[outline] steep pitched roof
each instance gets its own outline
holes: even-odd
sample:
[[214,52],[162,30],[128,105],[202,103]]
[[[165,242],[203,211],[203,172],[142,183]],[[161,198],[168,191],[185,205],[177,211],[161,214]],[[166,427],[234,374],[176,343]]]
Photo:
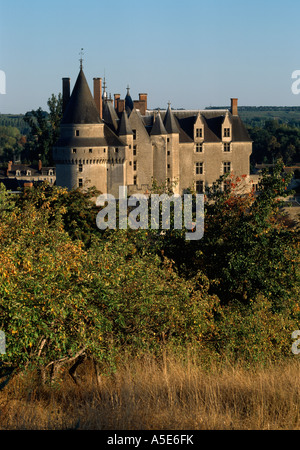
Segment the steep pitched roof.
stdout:
[[73,90],[68,103],[61,123],[64,124],[92,124],[101,123],[100,116],[93,98],[90,90],[85,76],[81,68]]
[[103,121],[114,127],[114,130],[117,130],[118,125],[117,124],[118,120],[118,116],[111,101],[107,100],[106,99],[103,103]]
[[[209,142],[222,142],[222,126],[226,113],[227,112],[232,123],[232,141],[252,142],[251,138],[250,138],[246,128],[239,116],[234,116],[227,110],[201,110],[201,114],[204,124],[204,132],[205,140]],[[190,111],[182,110],[173,111],[173,115],[177,120],[179,125],[181,132],[181,128],[191,140],[193,140],[194,124],[199,111],[197,110]]]
[[252,142],[252,140],[250,137],[245,125],[239,116],[232,116],[232,128],[233,140],[236,141],[241,141]]
[[129,92],[129,87],[127,87],[127,93],[125,99],[125,109],[129,115],[132,110],[133,110],[134,106],[134,104]]
[[119,136],[121,136],[133,134],[131,127],[129,123],[128,116],[126,111],[123,111],[121,118],[119,122],[118,133]]
[[170,106],[169,104],[164,120],[164,124],[165,128],[169,135],[170,134],[179,133],[179,130],[175,121],[175,119],[172,111]]
[[162,121],[160,113],[158,113],[155,118],[153,126],[150,134],[153,135],[164,135],[168,134],[166,130]]

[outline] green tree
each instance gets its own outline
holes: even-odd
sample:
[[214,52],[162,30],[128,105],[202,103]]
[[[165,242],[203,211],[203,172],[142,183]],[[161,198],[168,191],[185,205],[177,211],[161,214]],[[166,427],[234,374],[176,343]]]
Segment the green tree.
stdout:
[[22,136],[18,128],[10,126],[0,126],[0,160],[3,162],[7,162],[11,160],[18,159],[24,147],[26,140],[24,136]]
[[52,149],[59,136],[59,127],[62,116],[62,98],[60,93],[57,98],[53,93],[50,99],[49,97],[47,104],[49,109],[49,113],[45,112],[40,108],[35,111],[28,112],[24,117],[25,122],[30,126],[31,130],[28,136],[28,139],[23,156],[23,159],[28,162],[35,163],[41,158],[43,165],[53,165]]

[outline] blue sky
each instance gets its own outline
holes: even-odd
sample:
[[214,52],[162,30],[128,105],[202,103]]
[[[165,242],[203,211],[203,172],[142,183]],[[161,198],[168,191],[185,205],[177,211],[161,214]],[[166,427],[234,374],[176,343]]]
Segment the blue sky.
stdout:
[[150,0],[109,0],[50,0],[0,0],[0,69],[6,73],[6,95],[0,95],[0,113],[22,113],[40,107],[47,109],[47,100],[53,93],[57,95],[61,90],[61,77],[70,77],[72,88],[78,74],[80,48],[84,48],[84,70],[91,88],[93,77],[106,77],[109,94],[120,93],[124,98],[128,83],[132,97],[137,99],[139,92],[148,92],[148,106],[166,108],[168,100],[174,108],[203,108],[210,105],[229,105],[231,97],[238,97],[240,105],[300,105],[300,95],[294,95],[291,90],[293,71],[300,70],[299,30],[300,4],[297,0],[254,0],[246,2],[239,0]]

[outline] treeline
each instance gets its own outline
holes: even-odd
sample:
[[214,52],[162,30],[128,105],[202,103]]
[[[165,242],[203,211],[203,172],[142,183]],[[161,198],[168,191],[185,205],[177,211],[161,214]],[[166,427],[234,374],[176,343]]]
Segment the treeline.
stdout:
[[18,115],[4,114],[0,114],[0,127],[13,127],[18,129],[21,135],[27,135],[30,131],[30,127],[26,121],[24,119],[25,115]]
[[242,360],[248,364],[291,357],[291,333],[299,328],[300,312],[299,283],[299,239],[295,228],[279,215],[278,196],[286,195],[289,176],[283,176],[282,163],[270,174],[264,174],[260,195],[248,194],[241,197],[238,193],[242,180],[227,178],[227,190],[220,190],[224,180],[219,180],[209,196],[213,201],[205,204],[204,237],[193,242],[185,239],[185,230],[170,229],[165,231],[146,229],[99,230],[95,224],[98,209],[91,198],[98,194],[94,191],[83,193],[45,185],[27,189],[17,197],[10,196],[4,188],[0,188],[0,259],[0,328],[6,335],[6,353],[0,357],[4,367],[11,367],[16,370],[37,367],[44,380],[54,377],[67,364],[74,364],[83,353],[101,367],[104,362],[113,368],[124,352],[136,357],[151,353],[159,359],[168,349],[184,356],[189,350],[195,352],[203,362],[227,360],[234,362]]
[[269,120],[264,123],[263,127],[255,126],[248,126],[248,132],[253,141],[253,148],[250,160],[253,166],[258,163],[267,163],[271,164],[275,162],[279,159],[282,159],[286,165],[292,165],[300,162],[300,128],[281,123],[281,124],[276,120]]
[[0,162],[7,164],[8,161],[20,161],[27,164],[36,164],[40,158],[44,166],[53,166],[52,149],[59,135],[59,127],[62,115],[62,99],[60,93],[57,98],[53,93],[47,103],[50,112],[43,111],[41,108],[28,112],[23,116],[2,115],[0,123]]
[[[283,111],[287,112],[294,111],[300,112],[300,107],[296,106],[239,106],[239,111]],[[227,106],[209,106],[209,107],[204,108],[208,110],[211,109],[228,109],[231,107]]]

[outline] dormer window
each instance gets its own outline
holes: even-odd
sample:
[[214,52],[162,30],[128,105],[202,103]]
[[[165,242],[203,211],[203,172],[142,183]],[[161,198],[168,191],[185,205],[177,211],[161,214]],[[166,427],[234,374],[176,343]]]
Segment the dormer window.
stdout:
[[48,173],[49,176],[53,176],[53,171],[51,168]]
[[31,176],[31,171],[29,170],[27,170],[26,173],[27,176]]
[[223,137],[230,137],[230,128],[224,128]]
[[203,136],[203,129],[201,128],[196,128],[196,138],[202,138]]
[[16,176],[20,176],[21,174],[20,175],[20,170],[16,170]]

